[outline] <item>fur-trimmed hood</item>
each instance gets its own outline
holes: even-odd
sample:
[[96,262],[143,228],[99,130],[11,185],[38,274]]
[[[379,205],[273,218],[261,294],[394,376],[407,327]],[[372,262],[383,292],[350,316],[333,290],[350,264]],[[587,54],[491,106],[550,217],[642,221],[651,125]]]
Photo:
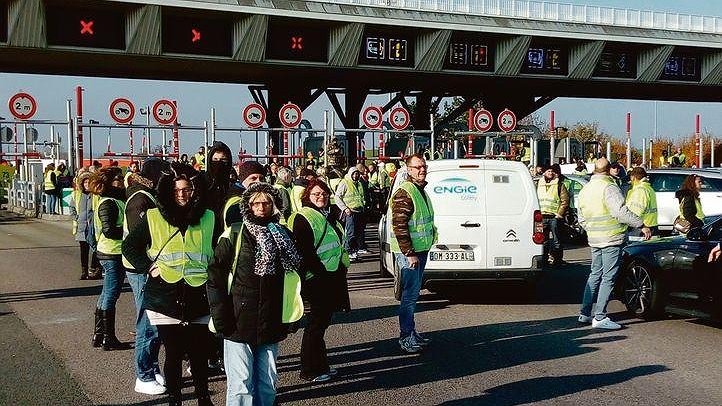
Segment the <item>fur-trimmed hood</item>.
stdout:
[[[198,224],[205,211],[205,198],[207,186],[204,177],[189,165],[177,162],[171,163],[169,171],[163,173],[160,178],[157,188],[157,205],[161,214],[168,223],[176,227],[184,228],[190,225]],[[195,190],[191,199],[188,205],[183,207],[178,206],[174,196],[175,180],[183,177],[187,178]]]
[[241,207],[241,212],[243,215],[244,221],[247,221],[258,224],[268,224],[267,220],[263,221],[259,221],[253,214],[249,204],[250,198],[255,192],[263,192],[269,194],[272,198],[276,209],[272,217],[271,221],[276,222],[280,220],[280,215],[284,208],[282,199],[277,189],[276,189],[270,184],[261,182],[252,184],[249,187],[242,195],[239,204]]

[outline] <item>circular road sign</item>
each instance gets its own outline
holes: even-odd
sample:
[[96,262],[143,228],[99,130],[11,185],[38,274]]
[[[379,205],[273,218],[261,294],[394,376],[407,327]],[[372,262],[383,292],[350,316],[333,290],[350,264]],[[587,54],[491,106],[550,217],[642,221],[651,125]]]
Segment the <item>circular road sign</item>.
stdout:
[[253,128],[258,128],[262,126],[266,118],[266,112],[264,108],[259,104],[255,103],[251,103],[244,108],[243,113],[243,118],[248,127]]
[[362,115],[362,120],[364,125],[369,129],[376,129],[381,128],[383,120],[383,112],[381,108],[374,106],[370,106],[363,110]]
[[14,117],[20,120],[27,120],[33,117],[37,110],[37,104],[35,99],[28,93],[21,92],[14,95],[10,98],[8,104],[10,112]]
[[506,109],[498,115],[497,121],[500,129],[504,132],[508,132],[513,131],[516,127],[517,123],[517,119],[515,114],[510,110]]
[[401,131],[407,128],[410,122],[410,116],[409,111],[402,107],[397,107],[391,111],[390,116],[390,125],[396,130]]
[[130,100],[123,98],[115,98],[111,103],[109,107],[109,112],[112,119],[119,124],[126,124],[131,123],[133,119],[135,114],[135,108],[133,104]]
[[474,126],[478,132],[485,132],[490,130],[493,125],[493,115],[488,110],[484,109],[480,109],[475,113],[473,118]]
[[175,105],[172,101],[165,99],[161,99],[156,102],[153,106],[152,111],[154,119],[161,125],[169,125],[175,122],[177,115],[177,110]]
[[293,128],[297,127],[300,123],[302,119],[302,112],[300,108],[296,105],[290,102],[284,105],[283,105],[279,112],[279,118],[282,125],[287,128]]

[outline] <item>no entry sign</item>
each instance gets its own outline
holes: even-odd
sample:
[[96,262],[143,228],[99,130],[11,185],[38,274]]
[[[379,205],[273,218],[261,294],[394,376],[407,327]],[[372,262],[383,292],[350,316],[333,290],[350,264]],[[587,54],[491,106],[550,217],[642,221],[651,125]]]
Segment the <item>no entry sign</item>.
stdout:
[[409,111],[402,107],[397,107],[391,111],[390,116],[390,124],[395,130],[401,131],[407,128],[410,122],[410,116]]
[[37,111],[37,104],[34,98],[28,93],[21,92],[14,95],[9,99],[8,106],[11,114],[16,118],[20,120],[28,120],[34,116]]
[[243,118],[247,126],[251,128],[258,128],[262,126],[266,118],[266,113],[264,108],[259,104],[255,103],[251,103],[244,108],[243,113]]
[[117,98],[111,102],[109,109],[109,114],[113,120],[120,124],[126,124],[131,123],[134,117],[135,112],[135,108],[133,104],[130,100],[123,98]]
[[172,101],[165,99],[161,99],[156,102],[153,106],[152,111],[154,119],[161,125],[169,125],[175,122],[177,115],[177,110],[175,105]]
[[500,113],[498,117],[498,124],[500,129],[504,132],[508,132],[513,131],[516,127],[517,123],[517,119],[515,114],[510,110],[506,109]]
[[493,122],[493,115],[488,110],[482,109],[477,111],[474,115],[473,119],[474,125],[477,131],[481,132],[485,132],[491,129]]
[[362,121],[365,126],[369,129],[376,129],[381,128],[383,119],[383,113],[381,108],[374,106],[370,106],[363,110],[362,115]]
[[282,107],[279,112],[279,119],[283,127],[290,128],[294,128],[298,126],[302,120],[302,114],[301,110],[298,106],[294,104],[289,102]]

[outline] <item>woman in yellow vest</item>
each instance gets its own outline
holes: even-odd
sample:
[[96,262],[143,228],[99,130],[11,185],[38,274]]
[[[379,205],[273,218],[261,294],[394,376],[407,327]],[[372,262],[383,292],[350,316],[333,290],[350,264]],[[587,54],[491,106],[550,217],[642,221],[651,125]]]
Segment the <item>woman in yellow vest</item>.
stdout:
[[105,274],[103,284],[103,288],[97,302],[95,330],[92,343],[94,347],[102,346],[103,350],[124,349],[129,347],[120,342],[115,335],[115,311],[116,303],[120,296],[126,273],[121,257],[121,246],[123,238],[123,220],[125,205],[125,195],[122,172],[119,167],[106,167],[101,169],[92,176],[89,183],[89,189],[99,197],[97,208],[94,212],[94,221],[97,256]]
[[44,173],[44,191],[47,200],[45,210],[46,214],[58,214],[56,210],[56,206],[58,205],[58,193],[57,174],[55,171],[55,166],[52,162],[46,166]]
[[240,200],[244,221],[235,223],[222,234],[214,253],[214,258],[208,269],[208,294],[214,330],[224,337],[224,362],[227,378],[226,405],[273,405],[275,400],[277,375],[276,362],[279,342],[286,338],[289,325],[282,323],[286,318],[284,303],[284,281],[287,276],[297,276],[301,260],[289,230],[280,223],[281,200],[276,189],[266,183],[250,184]]
[[344,231],[342,225],[336,220],[340,218],[340,211],[337,206],[329,204],[330,188],[321,180],[311,180],[301,198],[302,208],[289,219],[289,224],[292,228],[298,249],[302,258],[302,268],[305,272],[303,283],[303,295],[311,307],[302,340],[300,357],[301,365],[300,378],[313,382],[323,382],[329,380],[336,374],[336,370],[329,367],[324,338],[325,333],[331,322],[332,313],[338,311],[350,311],[350,304],[346,276],[349,264],[347,252],[343,248]]
[[136,272],[146,272],[150,275],[145,286],[143,305],[151,325],[156,326],[165,350],[164,372],[166,387],[171,405],[181,405],[182,361],[186,353],[190,362],[194,386],[199,405],[211,405],[208,389],[207,351],[210,345],[207,329],[209,313],[206,285],[208,278],[207,267],[213,256],[212,242],[215,218],[213,212],[206,209],[202,191],[208,190],[203,176],[187,165],[173,161],[169,173],[163,174],[157,187],[157,207],[147,211],[123,242],[123,255],[133,266]]
[[693,174],[686,177],[680,188],[676,193],[675,196],[679,201],[680,212],[679,215],[691,223],[691,228],[698,228],[703,226],[705,217],[700,200],[700,191],[704,182],[702,177]]
[[89,262],[91,242],[94,248],[96,243],[90,239],[95,237],[94,233],[92,229],[93,225],[92,195],[89,190],[90,180],[92,174],[88,172],[84,172],[78,175],[71,199],[71,213],[73,217],[72,229],[75,239],[79,244],[80,248],[81,264],[81,280],[89,279]]

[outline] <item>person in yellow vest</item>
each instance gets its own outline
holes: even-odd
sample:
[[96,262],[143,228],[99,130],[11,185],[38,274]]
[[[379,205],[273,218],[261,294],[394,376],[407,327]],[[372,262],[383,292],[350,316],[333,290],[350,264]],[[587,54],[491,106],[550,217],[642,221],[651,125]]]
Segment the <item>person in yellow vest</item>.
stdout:
[[335,194],[335,203],[342,212],[345,225],[345,230],[347,238],[344,242],[344,247],[349,254],[350,261],[357,260],[359,254],[368,254],[362,234],[364,233],[364,225],[363,218],[365,210],[365,196],[363,186],[360,181],[361,173],[356,166],[349,168],[347,174],[337,187]]
[[[630,178],[632,186],[627,194],[626,201],[626,205],[631,211],[642,219],[645,227],[649,228],[653,235],[657,234],[658,226],[658,219],[656,194],[650,183],[645,169],[641,167],[635,167],[630,172]],[[632,232],[629,237],[639,237],[639,233]]]
[[389,211],[392,227],[390,247],[399,270],[397,281],[400,285],[399,323],[400,329],[399,345],[404,352],[416,353],[429,343],[430,339],[423,337],[417,331],[414,319],[415,308],[423,281],[423,275],[427,260],[428,253],[437,239],[437,234],[434,222],[434,210],[430,199],[425,191],[427,171],[426,161],[417,153],[406,158],[407,178],[392,195]]
[[140,171],[139,165],[137,161],[132,161],[129,165],[125,174],[124,179],[124,185],[126,189],[129,186],[128,181],[129,177],[133,174],[139,173]]
[[306,187],[307,183],[312,179],[316,179],[316,175],[314,171],[306,168],[302,168],[299,172],[299,176],[295,180],[292,187],[291,196],[291,203],[292,211],[297,211],[301,206],[301,196]]
[[665,150],[662,150],[661,155],[659,158],[658,165],[659,168],[665,168],[669,166],[669,161],[668,152],[665,148]]
[[[165,392],[165,381],[160,372],[158,361],[158,356],[160,345],[157,328],[150,324],[147,314],[143,305],[144,295],[144,288],[147,281],[147,272],[137,272],[132,264],[123,256],[123,264],[127,271],[126,275],[134,295],[134,301],[136,309],[135,330],[135,368],[136,378],[134,390],[139,393],[157,395]],[[162,173],[171,170],[168,162],[158,158],[152,157],[144,161],[142,169],[139,173],[133,173],[127,178],[129,186],[125,189],[127,197],[124,216],[124,239],[135,228],[146,215],[148,210],[157,208],[156,189]]]
[[569,194],[567,189],[559,177],[554,168],[550,166],[545,168],[543,173],[537,184],[537,195],[543,217],[544,231],[546,235],[551,236],[551,239],[547,239],[544,245],[544,262],[546,263],[548,257],[551,257],[551,265],[557,266],[562,264],[563,252],[558,232],[559,228],[559,222],[564,220],[564,217],[569,206]]
[[282,202],[281,215],[281,223],[286,225],[286,220],[289,219],[292,213],[291,199],[293,176],[292,171],[286,167],[280,167],[276,173],[275,183],[273,183],[273,187],[277,189]]
[[83,280],[89,279],[89,268],[90,246],[89,241],[95,236],[92,230],[93,222],[92,194],[89,189],[91,174],[85,171],[76,178],[76,186],[72,193],[71,202],[71,214],[73,218],[72,229],[74,236],[80,247],[81,271],[80,279]]
[[213,212],[205,208],[202,194],[207,188],[204,177],[188,165],[172,162],[168,173],[162,174],[157,187],[157,207],[148,210],[124,240],[122,246],[122,254],[138,273],[148,274],[142,305],[151,325],[155,325],[165,350],[165,363],[164,368],[165,382],[170,404],[181,405],[182,365],[184,354],[189,358],[198,405],[212,405],[208,390],[207,350],[210,345],[208,332],[209,312],[206,284],[208,278],[207,267],[213,256],[212,240],[215,220]]
[[346,277],[349,265],[348,255],[343,248],[344,232],[343,228],[337,220],[340,216],[340,211],[337,206],[330,205],[329,200],[332,191],[322,180],[311,180],[302,196],[302,208],[291,216],[289,220],[297,246],[302,258],[302,268],[306,272],[303,281],[303,296],[311,307],[302,339],[300,357],[301,364],[300,377],[305,380],[313,382],[324,382],[336,375],[337,371],[329,366],[324,338],[325,333],[331,322],[332,314],[337,311],[351,311]]
[[[97,246],[97,256],[105,273],[102,290],[97,302],[96,313],[96,328],[93,340],[93,347],[102,346],[103,350],[124,349],[129,347],[119,341],[115,333],[115,317],[116,303],[119,299],[126,274],[121,258],[121,246],[123,238],[123,224],[125,204],[125,195],[122,172],[119,167],[105,167],[96,172],[90,180],[89,187],[92,192],[99,196],[97,208],[94,212],[94,223]],[[103,324],[97,324],[99,315]]]
[[294,298],[301,284],[295,283],[292,290],[284,287],[289,276],[300,283],[301,259],[289,230],[279,223],[281,201],[276,189],[266,183],[254,183],[244,192],[240,204],[244,210],[242,222],[235,223],[223,233],[215,249],[214,258],[208,269],[209,278],[207,288],[212,318],[212,328],[224,337],[224,362],[227,379],[226,405],[273,405],[275,401],[277,377],[276,361],[279,343],[287,337],[288,331],[288,310],[300,311],[296,316],[300,318],[303,311],[302,301],[293,302],[301,308],[288,309],[285,305],[285,297],[290,292]]
[[44,192],[46,195],[46,200],[45,213],[50,214],[58,214],[59,199],[58,198],[58,181],[54,163],[51,163],[46,166],[44,173]]
[[237,170],[239,183],[235,184],[228,192],[228,196],[224,206],[222,214],[223,218],[223,222],[226,229],[232,224],[241,221],[243,208],[239,204],[242,195],[250,185],[264,181],[266,174],[266,170],[263,165],[256,161],[244,161]]
[[624,203],[624,199],[619,188],[609,174],[609,161],[605,158],[599,158],[595,163],[595,169],[589,182],[580,190],[578,209],[579,220],[587,235],[588,243],[591,249],[591,271],[585,286],[578,322],[586,324],[591,323],[593,328],[613,330],[621,328],[619,324],[611,320],[607,315],[606,309],[620,265],[622,249],[626,241],[628,227],[640,228],[645,240],[651,238],[651,230],[644,226],[643,220],[630,211]]
[[690,222],[692,228],[699,228],[703,226],[705,217],[700,198],[700,192],[705,182],[701,176],[693,174],[686,177],[681,185],[679,190],[675,193],[675,197],[679,200],[679,215],[686,220]]

